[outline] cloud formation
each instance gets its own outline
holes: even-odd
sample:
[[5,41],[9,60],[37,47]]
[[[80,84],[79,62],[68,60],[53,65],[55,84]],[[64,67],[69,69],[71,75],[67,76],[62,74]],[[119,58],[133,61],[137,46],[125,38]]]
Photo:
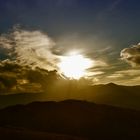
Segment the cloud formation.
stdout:
[[35,67],[39,67],[51,70],[56,68],[56,64],[57,58],[52,52],[51,50],[54,46],[55,44],[49,36],[48,38],[48,35],[43,33],[39,31],[29,31],[15,28],[12,32],[8,34],[4,34],[0,36],[0,47],[6,50],[5,52],[6,52],[9,57],[10,60],[13,60],[20,64]]
[[0,61],[0,94],[5,93],[9,94],[10,91],[10,93],[23,92],[41,92],[46,90],[47,88],[47,91],[49,86],[50,86],[59,79],[61,78],[57,73],[57,71],[50,71],[43,69],[42,69],[38,67],[36,69],[32,69],[30,66],[26,66],[18,64],[16,61],[6,60],[4,61]]
[[[7,89],[8,81],[10,85],[10,83],[9,79],[13,80],[13,86],[11,83],[10,87],[10,91],[12,89],[20,91],[26,91],[27,88],[32,87],[33,91],[40,90],[46,90],[47,85],[50,85],[52,81],[57,81],[57,79],[61,79],[61,83],[64,79],[68,80],[63,74],[58,65],[61,60],[60,57],[67,57],[72,51],[76,52],[91,60],[92,64],[90,68],[86,70],[88,74],[83,78],[97,79],[93,81],[97,81],[98,76],[105,75],[105,72],[101,69],[107,68],[108,64],[103,60],[106,60],[102,58],[103,54],[110,53],[110,46],[106,47],[97,51],[96,49],[92,50],[91,43],[88,39],[83,41],[79,38],[75,37],[70,38],[66,36],[62,39],[58,39],[55,43],[47,34],[42,32],[38,30],[34,31],[35,30],[24,30],[19,27],[15,27],[9,32],[5,34],[0,35],[0,50],[3,58],[0,58],[0,75],[4,75],[0,77],[0,89]],[[6,82],[2,79],[7,79]]]
[[123,61],[124,59],[125,61],[133,66],[140,66],[140,43],[136,45],[131,46],[133,47],[123,49],[120,54],[120,55]]
[[[96,57],[95,53],[90,54],[87,53],[91,52],[91,48],[87,46],[85,49],[85,45],[81,45],[84,43],[78,38],[68,37],[67,36],[63,37],[63,39],[56,42],[54,42],[52,38],[50,38],[47,34],[37,30],[36,31],[28,30],[21,29],[20,27],[15,27],[12,31],[7,33],[8,34],[2,34],[0,37],[0,49],[2,50],[2,54],[4,54],[4,59],[6,58],[11,61],[16,62],[17,64],[29,66],[32,68],[36,68],[37,67],[48,70],[56,70],[61,73],[60,69],[58,65],[59,61],[61,61],[61,56],[66,56],[72,51],[76,51],[81,54],[85,55],[85,57],[90,59],[94,63],[93,67],[104,67],[108,66],[106,62],[104,62],[102,58],[96,58]],[[99,51],[104,53],[106,50],[105,48],[104,50]],[[96,53],[98,52],[94,50]],[[102,56],[101,54],[100,57]]]

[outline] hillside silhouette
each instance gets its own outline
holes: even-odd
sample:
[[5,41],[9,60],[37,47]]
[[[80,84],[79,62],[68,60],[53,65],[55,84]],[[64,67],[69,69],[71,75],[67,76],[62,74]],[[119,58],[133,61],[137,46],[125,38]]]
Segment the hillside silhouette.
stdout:
[[34,102],[27,105],[18,105],[10,107],[0,110],[0,138],[7,138],[13,137],[19,139],[26,139],[30,137],[30,139],[44,139],[48,137],[48,139],[54,138],[55,139],[85,139],[97,140],[102,139],[114,140],[135,139],[140,139],[140,111],[137,111],[129,109],[124,109],[107,105],[91,103],[91,102],[76,100],[64,100],[66,101],[56,102],[52,101],[48,102]]
[[2,108],[13,105],[20,104],[25,104],[30,103],[36,101],[60,101],[69,99],[84,100],[101,104],[106,104],[114,106],[116,106],[124,108],[129,108],[137,110],[140,110],[140,104],[139,100],[140,96],[139,90],[140,92],[140,86],[128,86],[118,85],[111,83],[105,85],[101,85],[85,86],[75,82],[70,82],[68,83],[66,82],[61,85],[53,85],[53,88],[50,89],[45,92],[27,93],[19,93],[7,95],[0,95],[0,108]]

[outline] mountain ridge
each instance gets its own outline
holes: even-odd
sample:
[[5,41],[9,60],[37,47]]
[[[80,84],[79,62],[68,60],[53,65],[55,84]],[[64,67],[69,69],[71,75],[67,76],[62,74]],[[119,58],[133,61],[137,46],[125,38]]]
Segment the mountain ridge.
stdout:
[[13,105],[20,104],[27,104],[36,101],[58,101],[70,99],[83,100],[84,100],[101,104],[106,104],[125,108],[129,108],[133,109],[140,110],[140,104],[139,100],[140,96],[140,86],[127,86],[117,85],[113,83],[108,83],[110,84],[103,85],[99,85],[80,87],[70,87],[63,89],[63,87],[60,87],[52,89],[52,91],[47,91],[44,93],[20,93],[9,95],[0,95],[0,108],[2,108]]

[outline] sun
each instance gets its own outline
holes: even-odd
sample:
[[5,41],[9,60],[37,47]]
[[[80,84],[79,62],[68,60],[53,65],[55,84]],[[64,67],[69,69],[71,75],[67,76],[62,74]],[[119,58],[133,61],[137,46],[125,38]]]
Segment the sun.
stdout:
[[59,68],[61,73],[65,75],[67,77],[71,79],[80,79],[80,78],[85,76],[87,71],[86,70],[91,67],[92,62],[91,61],[90,59],[86,58],[82,55],[78,54],[71,54],[73,55],[65,56],[61,57],[60,62],[58,65]]

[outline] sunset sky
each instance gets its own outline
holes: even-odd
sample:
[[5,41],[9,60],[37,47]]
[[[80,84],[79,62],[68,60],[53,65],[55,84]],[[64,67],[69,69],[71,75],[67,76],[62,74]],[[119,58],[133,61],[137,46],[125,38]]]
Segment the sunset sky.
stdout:
[[[85,78],[91,78],[94,84],[107,83],[113,82],[117,84],[130,85],[136,85],[140,84],[140,30],[140,1],[136,0],[63,0],[0,0],[0,55],[1,63],[3,64],[8,61],[10,63],[17,63],[21,65],[28,65],[32,67],[38,67],[49,70],[56,70],[61,74],[67,76],[71,74],[72,78],[75,77],[85,76]],[[73,66],[73,59],[77,60],[78,66],[85,67],[79,70],[80,74],[75,76],[75,73],[72,72],[73,69],[69,68],[69,71],[66,71],[66,62]],[[71,59],[71,53],[75,57]],[[79,63],[79,58],[82,63]]]

